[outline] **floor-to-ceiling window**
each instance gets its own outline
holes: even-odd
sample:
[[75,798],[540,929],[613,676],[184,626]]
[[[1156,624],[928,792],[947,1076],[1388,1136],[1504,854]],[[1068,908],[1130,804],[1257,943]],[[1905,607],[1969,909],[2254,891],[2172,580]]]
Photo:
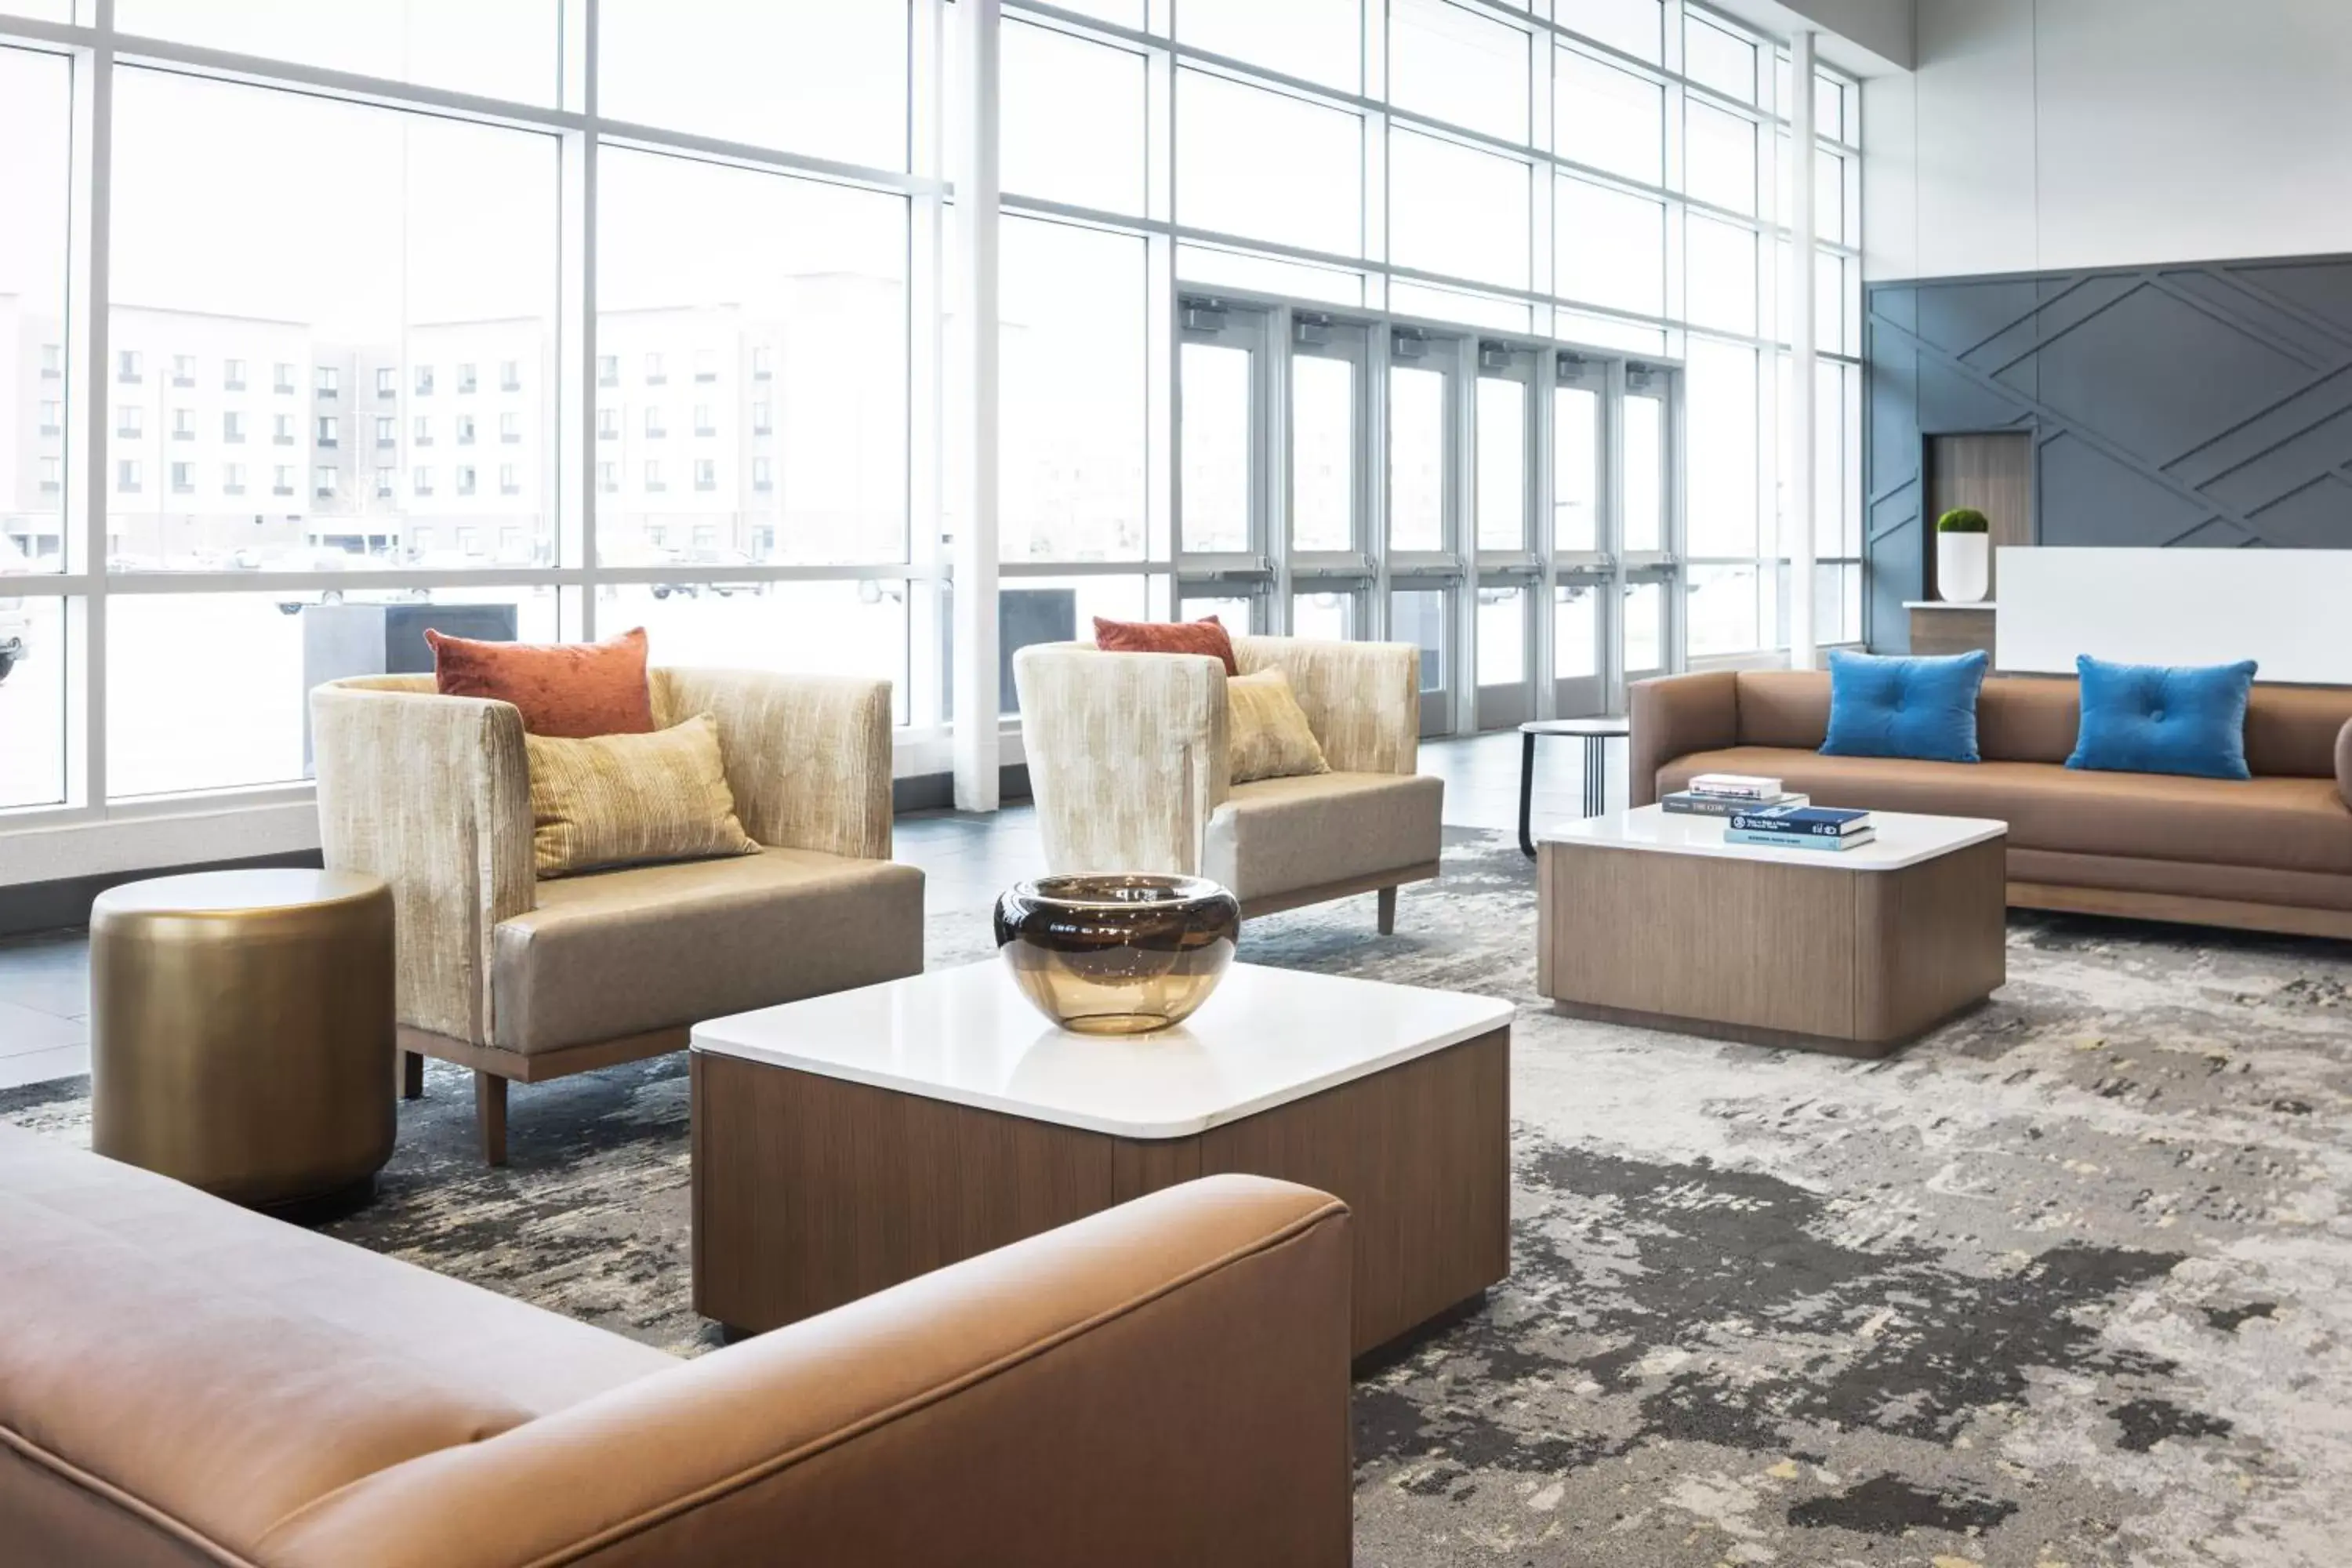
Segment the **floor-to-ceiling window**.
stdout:
[[[1788,64],[1771,42],[1687,0],[1003,1],[998,29],[998,592],[990,605],[954,605],[945,543],[961,524],[950,469],[959,53],[953,0],[368,0],[309,7],[239,0],[0,0],[0,807],[17,824],[142,813],[193,795],[298,799],[306,770],[302,691],[329,668],[321,605],[459,605],[520,637],[587,637],[644,624],[664,658],[887,676],[911,747],[944,732],[951,614],[996,615],[1006,644],[1087,631],[1089,616],[1217,613],[1256,628],[1421,643],[1427,727],[1446,731],[1612,703],[1627,677],[1784,640]],[[1822,75],[1812,167],[1822,252],[1816,398],[1818,633],[1829,641],[1858,632],[1856,92]]]

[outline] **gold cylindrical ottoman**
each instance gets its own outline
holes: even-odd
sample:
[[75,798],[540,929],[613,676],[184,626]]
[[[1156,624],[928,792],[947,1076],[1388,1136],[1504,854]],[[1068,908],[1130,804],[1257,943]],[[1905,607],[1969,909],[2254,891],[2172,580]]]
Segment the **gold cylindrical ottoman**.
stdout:
[[304,1206],[365,1197],[394,1140],[394,915],[389,887],[375,877],[328,870],[255,869],[172,877],[118,886],[98,896],[90,918],[92,1140],[96,1151],[257,1207]]

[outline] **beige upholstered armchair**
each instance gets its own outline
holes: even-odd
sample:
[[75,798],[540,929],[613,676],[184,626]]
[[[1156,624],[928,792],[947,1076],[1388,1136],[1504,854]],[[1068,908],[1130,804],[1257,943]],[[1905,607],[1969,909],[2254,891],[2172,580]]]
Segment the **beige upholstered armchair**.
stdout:
[[658,668],[651,672],[654,715],[661,726],[706,711],[717,720],[727,781],[757,855],[625,868],[541,881],[534,877],[530,782],[520,713],[510,703],[436,694],[431,677],[383,676],[331,682],[310,694],[324,862],[383,877],[395,895],[402,1079],[410,1097],[421,1094],[425,1055],[473,1068],[484,1157],[505,1163],[507,1082],[532,1082],[681,1049],[695,1021],[915,973],[923,967],[923,873],[891,860],[891,703],[887,681]]
[[1419,712],[1418,649],[1412,646],[1236,636],[1233,640],[1242,674],[1278,665],[1288,679],[1332,770],[1328,773],[1230,784],[1225,676],[1220,660],[1197,655],[1108,653],[1085,644],[1036,645],[1019,650],[1014,660],[1027,763],[1050,868],[1056,872],[1132,870],[1207,876],[1234,890],[1247,918],[1365,891],[1378,890],[1380,931],[1392,932],[1397,887],[1438,875],[1443,781],[1415,773]]

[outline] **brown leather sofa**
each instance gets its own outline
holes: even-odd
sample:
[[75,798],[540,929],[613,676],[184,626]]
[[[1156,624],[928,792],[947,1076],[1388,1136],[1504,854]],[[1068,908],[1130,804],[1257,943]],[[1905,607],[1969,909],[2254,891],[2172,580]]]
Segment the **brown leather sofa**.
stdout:
[[1350,1555],[1349,1237],[1345,1208],[1328,1195],[1270,1180],[1223,1175],[1170,1189],[691,1362],[226,1204],[169,1180],[5,1128],[0,1131],[0,1563],[79,1568],[298,1565],[340,1568],[697,1564],[1341,1565]]
[[2352,939],[2352,689],[2255,686],[2244,727],[2251,781],[2073,770],[2062,765],[2075,743],[2080,705],[2074,679],[1995,676],[1985,679],[1978,708],[1979,764],[1820,755],[1830,704],[1826,672],[1718,670],[1639,682],[1631,691],[1631,800],[1644,805],[1702,772],[1729,771],[1778,776],[1819,805],[1997,818],[2008,823],[2008,895],[2011,905]]

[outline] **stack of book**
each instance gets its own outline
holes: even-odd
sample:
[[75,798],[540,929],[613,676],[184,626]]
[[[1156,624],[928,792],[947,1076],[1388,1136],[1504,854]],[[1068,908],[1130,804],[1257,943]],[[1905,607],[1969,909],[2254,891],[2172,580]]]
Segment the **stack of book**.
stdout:
[[1868,811],[1818,807],[1780,805],[1735,814],[1729,818],[1725,836],[1726,842],[1774,846],[1808,850],[1842,851],[1874,840],[1875,834]]
[[1704,773],[1694,776],[1686,789],[1664,795],[1659,803],[1665,812],[1727,817],[1773,807],[1807,805],[1808,796],[1785,791],[1780,779],[1732,773]]

